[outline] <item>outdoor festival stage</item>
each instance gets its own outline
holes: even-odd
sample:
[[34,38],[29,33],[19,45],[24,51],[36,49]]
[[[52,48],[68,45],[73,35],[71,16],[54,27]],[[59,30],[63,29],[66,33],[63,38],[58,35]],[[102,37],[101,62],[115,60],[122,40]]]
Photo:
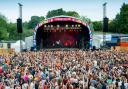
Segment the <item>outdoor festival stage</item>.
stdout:
[[73,17],[65,16],[60,16],[56,17],[50,18],[37,25],[34,32],[34,47],[38,48],[36,49],[51,48],[84,48],[89,49],[92,45],[92,35],[91,30],[89,26],[89,23],[85,23],[83,22],[79,19]]

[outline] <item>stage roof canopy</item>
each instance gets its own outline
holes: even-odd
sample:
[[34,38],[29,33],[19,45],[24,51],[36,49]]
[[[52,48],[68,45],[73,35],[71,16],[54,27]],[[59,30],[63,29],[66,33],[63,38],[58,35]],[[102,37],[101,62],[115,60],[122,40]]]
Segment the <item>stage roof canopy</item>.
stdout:
[[90,28],[90,30],[93,30],[91,21],[87,19],[86,22],[81,20],[81,19],[75,17],[69,16],[54,16],[56,17],[52,17],[45,20],[40,23],[35,27],[35,31],[42,26],[48,23],[56,22],[63,21],[68,21],[75,22],[81,24]]

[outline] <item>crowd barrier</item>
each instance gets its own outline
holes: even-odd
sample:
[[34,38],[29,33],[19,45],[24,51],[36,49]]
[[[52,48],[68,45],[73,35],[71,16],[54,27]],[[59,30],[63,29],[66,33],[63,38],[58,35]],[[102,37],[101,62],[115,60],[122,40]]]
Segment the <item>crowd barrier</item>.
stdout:
[[3,54],[12,54],[16,51],[15,50],[11,48],[9,49],[0,48],[0,55]]
[[128,46],[115,46],[111,47],[111,50],[116,51],[128,51]]

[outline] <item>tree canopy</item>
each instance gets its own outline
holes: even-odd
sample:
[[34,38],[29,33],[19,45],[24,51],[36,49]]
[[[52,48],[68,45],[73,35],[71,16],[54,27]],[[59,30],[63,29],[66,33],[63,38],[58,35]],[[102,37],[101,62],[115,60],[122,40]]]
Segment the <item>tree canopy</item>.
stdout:
[[67,12],[61,8],[59,9],[48,11],[48,12],[46,16],[46,18],[48,18],[56,16],[64,15],[68,16],[79,17],[80,16],[77,12],[73,11],[67,11]]
[[66,10],[65,12],[62,8],[58,9],[49,11],[48,12],[46,16],[46,18],[48,18],[56,16],[65,15],[66,14]]
[[6,19],[7,21],[6,17],[0,14],[0,39],[3,40],[5,39],[6,41],[8,37],[7,27],[7,23]]
[[126,4],[124,3],[121,8],[120,11],[120,13],[116,15],[116,17],[113,22],[115,23],[116,30],[121,33],[128,33],[128,4]]
[[41,17],[37,16],[32,16],[30,21],[28,23],[28,28],[31,29],[35,28],[35,27],[39,22],[44,20],[46,18],[42,16]]

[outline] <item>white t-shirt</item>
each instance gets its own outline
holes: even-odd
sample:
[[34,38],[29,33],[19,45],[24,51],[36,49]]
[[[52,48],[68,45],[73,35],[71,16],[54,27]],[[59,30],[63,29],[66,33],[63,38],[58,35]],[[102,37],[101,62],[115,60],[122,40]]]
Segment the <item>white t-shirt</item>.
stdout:
[[73,83],[78,83],[78,79],[73,79]]
[[89,89],[97,89],[95,87],[91,86],[90,85]]
[[99,78],[102,79],[101,72],[99,72]]
[[22,85],[22,89],[28,89],[28,84],[26,83]]
[[122,81],[121,81],[119,82],[118,83],[119,88],[122,84]]
[[114,81],[111,83],[115,84],[116,82],[116,80],[112,80]]
[[5,86],[5,89],[11,89],[10,86]]
[[124,84],[126,89],[128,89],[128,83],[126,83]]
[[35,86],[33,82],[31,82],[30,87],[30,89],[35,89]]
[[55,88],[55,89],[59,89],[59,88],[58,84]]
[[72,72],[72,75],[76,75],[76,72]]
[[96,60],[93,61],[94,63],[95,68],[97,65],[97,61]]

